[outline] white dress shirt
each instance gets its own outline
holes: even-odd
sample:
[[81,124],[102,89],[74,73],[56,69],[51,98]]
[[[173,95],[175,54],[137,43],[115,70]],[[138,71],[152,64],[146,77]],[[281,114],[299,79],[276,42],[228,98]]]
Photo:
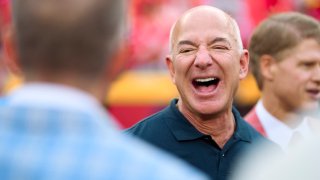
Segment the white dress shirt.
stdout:
[[295,132],[299,133],[302,137],[306,137],[311,135],[311,129],[306,120],[305,118],[297,127],[293,128],[290,127],[272,115],[267,111],[263,105],[262,101],[260,100],[257,104],[256,108],[256,112],[259,119],[266,133],[268,138],[281,146],[284,151],[286,151],[293,135]]

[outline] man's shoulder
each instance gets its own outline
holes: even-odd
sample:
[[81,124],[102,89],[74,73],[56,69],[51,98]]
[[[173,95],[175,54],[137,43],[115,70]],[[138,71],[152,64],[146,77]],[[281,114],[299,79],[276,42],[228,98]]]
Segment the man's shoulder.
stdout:
[[250,110],[244,117],[245,120],[250,123],[254,122],[258,120],[258,117],[256,112],[256,108],[254,107],[251,109]]
[[165,120],[170,118],[172,112],[170,112],[170,108],[168,106],[160,111],[149,116],[143,119],[131,127],[126,130],[127,133],[138,135],[152,133],[152,135],[155,131],[160,130],[166,127],[166,123]]
[[263,126],[260,119],[259,118],[256,110],[256,106],[254,106],[244,117],[245,121],[247,122],[255,129],[261,134],[265,137],[267,137],[267,135]]
[[261,133],[257,131],[258,130],[254,128],[251,124],[244,120],[245,125],[246,124],[248,131],[251,135],[251,137],[254,139],[252,140],[259,139],[266,139]]
[[30,133],[39,132],[35,135],[43,137],[50,137],[57,139],[63,136],[67,137],[71,136],[82,140],[84,141],[76,141],[82,143],[91,138],[87,143],[95,142],[94,139],[99,138],[112,135],[114,137],[122,134],[119,128],[115,124],[114,120],[108,116],[94,115],[96,114],[81,111],[67,110],[52,108],[46,108],[19,106],[15,107],[9,106],[0,106],[0,131],[5,132],[16,133],[17,136],[22,134],[18,132],[26,133],[27,136]]
[[[13,128],[18,127],[15,125],[19,125],[20,129],[17,130],[21,130],[23,129],[27,130],[30,128],[41,131],[43,134],[41,135],[45,135],[45,133],[67,133],[72,130],[87,130],[94,127],[92,126],[98,126],[97,123],[99,120],[94,118],[99,118],[93,116],[89,113],[78,111],[67,111],[59,109],[55,109],[34,107],[18,107],[2,106],[0,109],[0,116],[1,118],[0,123],[8,127],[6,128]],[[42,130],[47,130],[43,132]]]
[[252,141],[260,140],[264,141],[265,138],[263,136],[259,131],[243,118],[242,117],[238,111],[237,112],[236,108],[233,108],[233,112],[237,120],[237,126],[240,126],[236,129],[238,129],[238,133],[240,133],[245,136],[249,137]]
[[267,138],[260,132],[254,127],[247,122],[245,121],[243,122],[247,124],[247,126],[248,132],[252,138],[252,144],[254,144],[256,146],[260,144],[264,144],[264,145],[276,150],[277,151],[281,151],[281,149],[278,145]]
[[[136,165],[139,165],[145,167],[144,171],[154,172],[153,177],[163,177],[171,179],[172,177],[176,177],[179,179],[184,177],[184,178],[188,179],[188,173],[193,179],[197,175],[199,175],[197,170],[194,169],[179,159],[164,152],[136,138],[125,134],[121,137],[124,145],[125,145],[127,152],[131,156],[133,161],[136,161]],[[183,172],[184,175],[179,174]]]
[[244,138],[245,137],[249,137],[248,139],[250,142],[246,148],[249,148],[247,152],[245,153],[249,153],[252,152],[255,148],[263,145],[264,146],[274,150],[275,152],[279,152],[282,153],[280,146],[279,146],[264,136],[241,117],[239,117],[238,120],[239,126],[241,126],[240,128],[241,130],[237,133],[240,133],[240,131]]

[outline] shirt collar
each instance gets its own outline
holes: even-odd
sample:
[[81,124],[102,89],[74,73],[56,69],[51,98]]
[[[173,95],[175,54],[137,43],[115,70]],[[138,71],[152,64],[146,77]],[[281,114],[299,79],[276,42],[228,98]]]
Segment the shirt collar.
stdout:
[[176,106],[178,99],[173,99],[170,104],[169,109],[172,113],[169,113],[173,116],[165,119],[167,124],[178,141],[182,141],[193,140],[198,139],[204,136],[206,136],[205,135],[198,131],[182,114],[178,109]]
[[[171,101],[169,108],[173,117],[170,117],[165,119],[167,124],[178,141],[185,141],[198,139],[208,135],[206,135],[198,131],[183,115],[178,109],[176,106],[178,99],[175,99]],[[234,115],[236,123],[236,129],[234,133],[234,137],[241,140],[250,142],[251,140],[252,139],[247,126],[243,119],[241,117],[238,111],[233,106],[232,111]]]
[[281,146],[283,150],[286,150],[291,139],[292,135],[294,132],[298,132],[302,135],[305,136],[309,136],[309,135],[311,131],[309,125],[304,119],[297,127],[293,129],[289,127],[280,120],[275,117],[267,111],[263,105],[262,100],[259,100],[256,107],[256,112],[259,119],[269,139],[273,141]]
[[95,110],[100,108],[99,102],[93,97],[89,94],[85,92],[75,88],[68,86],[58,84],[48,83],[28,83],[15,90],[9,94],[9,104],[15,106],[27,106],[25,105],[32,106],[53,107],[57,108],[79,110],[84,110],[92,106]]
[[[25,83],[25,84],[8,94],[6,98],[6,105],[10,106],[19,107],[27,107],[42,108],[53,109],[67,111],[79,111],[87,113],[95,116],[93,117],[98,117],[106,119],[114,119],[102,106],[95,97],[86,92],[76,88],[69,86],[59,84],[51,83]],[[116,123],[112,120],[109,125],[117,127]]]
[[236,129],[234,135],[235,138],[239,138],[240,140],[250,142],[252,141],[252,137],[250,133],[249,126],[243,119],[237,109],[233,106],[232,108],[232,112],[235,118],[236,124]]

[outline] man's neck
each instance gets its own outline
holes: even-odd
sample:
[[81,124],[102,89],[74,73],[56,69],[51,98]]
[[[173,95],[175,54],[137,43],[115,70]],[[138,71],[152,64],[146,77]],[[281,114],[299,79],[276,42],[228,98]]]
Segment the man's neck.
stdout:
[[288,126],[288,127],[293,128],[297,127],[302,121],[303,119],[300,114],[294,111],[286,110],[281,104],[278,100],[272,100],[272,98],[263,98],[262,101],[262,103],[264,107],[269,113],[280,121]]
[[69,74],[65,75],[61,74],[54,77],[52,76],[30,76],[26,76],[25,81],[26,82],[43,82],[60,84],[70,86],[84,91],[90,94],[95,97],[98,101],[102,102],[106,96],[107,88],[109,88],[109,84],[105,81],[101,80],[98,76],[90,81],[85,78],[81,79],[78,75],[78,77],[72,76]]
[[189,111],[181,105],[179,105],[178,108],[179,110],[194,127],[203,134],[210,135],[212,139],[216,142],[218,146],[222,149],[226,143],[231,137],[233,134],[235,130],[236,125],[235,120],[233,114],[231,110],[223,114],[210,119],[203,120],[201,117],[195,115]]

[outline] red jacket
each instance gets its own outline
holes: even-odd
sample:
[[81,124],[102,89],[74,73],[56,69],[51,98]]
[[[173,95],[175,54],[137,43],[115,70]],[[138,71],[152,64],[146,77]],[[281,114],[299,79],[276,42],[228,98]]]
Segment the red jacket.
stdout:
[[256,109],[255,107],[251,109],[249,113],[245,115],[244,119],[253,127],[260,133],[265,137],[267,137],[265,130],[262,125],[259,118],[258,117],[256,113]]

